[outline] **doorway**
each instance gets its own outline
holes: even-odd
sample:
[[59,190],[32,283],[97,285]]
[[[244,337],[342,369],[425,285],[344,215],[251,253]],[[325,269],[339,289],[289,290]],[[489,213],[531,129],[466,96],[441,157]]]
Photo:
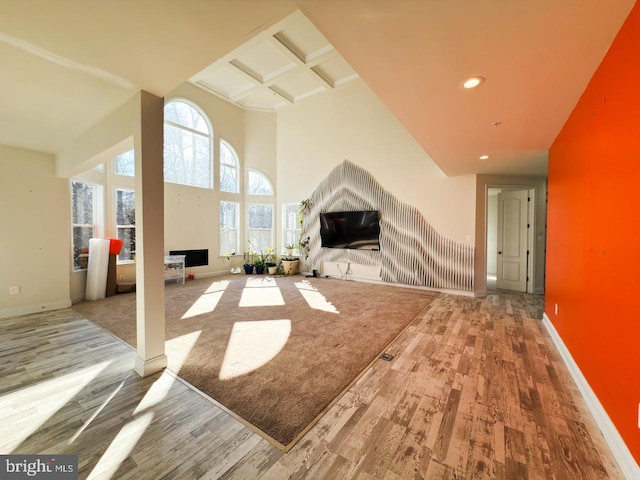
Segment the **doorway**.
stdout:
[[535,189],[524,187],[492,187],[487,190],[486,258],[487,286],[487,292],[494,292],[498,290],[506,290],[520,292],[534,293],[533,276],[535,250],[534,246],[535,216]]

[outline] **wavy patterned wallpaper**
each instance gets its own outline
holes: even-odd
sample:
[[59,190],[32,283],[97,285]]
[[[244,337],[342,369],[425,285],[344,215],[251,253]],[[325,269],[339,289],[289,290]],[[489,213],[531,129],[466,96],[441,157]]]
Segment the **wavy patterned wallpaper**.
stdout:
[[[382,281],[437,288],[469,291],[473,289],[474,247],[447,238],[437,233],[416,208],[401,202],[381,186],[369,172],[346,159],[332,171],[319,185],[309,199],[309,208],[305,212],[302,230],[303,238],[310,237],[308,259],[302,261],[302,268],[307,271],[326,262],[348,262],[367,265],[380,265]],[[321,248],[319,213],[324,211],[378,210],[380,215],[380,251],[369,251]]]

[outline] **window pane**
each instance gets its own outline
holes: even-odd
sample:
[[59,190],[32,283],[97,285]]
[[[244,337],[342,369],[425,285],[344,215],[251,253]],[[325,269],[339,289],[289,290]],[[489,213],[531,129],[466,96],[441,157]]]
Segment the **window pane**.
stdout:
[[135,192],[126,190],[116,189],[116,225],[135,225]]
[[165,104],[164,113],[165,119],[183,126],[200,132],[208,136],[210,132],[207,123],[202,115],[197,110],[187,103],[179,101],[172,101],[166,105]]
[[249,170],[248,174],[248,178],[247,193],[250,195],[273,195],[273,189],[268,179],[263,175],[261,173],[254,170]]
[[226,141],[220,141],[220,189],[225,192],[236,193],[239,191],[238,176],[238,160],[237,155],[232,147]]
[[135,176],[135,162],[134,150],[129,151],[115,157],[114,159],[115,167],[115,173],[120,175]]
[[250,205],[249,208],[249,228],[263,228],[272,229],[272,218],[273,218],[271,205]]
[[89,239],[99,235],[101,226],[98,222],[102,222],[102,185],[85,183],[81,181],[72,180],[70,185],[71,187],[72,229],[71,234],[72,248],[73,270],[87,268]]
[[222,164],[234,166],[238,166],[237,155],[231,146],[225,141],[220,141],[220,160]]
[[220,173],[220,187],[221,191],[233,193],[237,193],[238,191],[237,184],[238,186],[237,177],[237,168],[222,165]]
[[264,252],[272,249],[271,230],[254,230],[250,229],[248,233],[249,233],[249,240],[251,246],[252,244],[256,252]]
[[248,178],[247,193],[253,195],[274,195],[273,189],[270,183],[266,177],[260,173],[253,170],[248,170]]
[[210,143],[209,137],[194,133],[169,124],[165,124],[164,133],[164,181],[211,189],[211,166]]
[[239,204],[231,202],[221,202],[220,207],[220,255],[229,254],[234,252],[239,253]]
[[130,261],[135,259],[135,227],[122,227],[118,226],[117,229],[118,239],[123,240],[123,246],[118,258],[119,261]]
[[93,224],[94,200],[93,192],[94,192],[92,185],[74,181],[72,183],[72,204],[73,216],[72,223],[77,224]]
[[299,209],[300,208],[299,204],[285,204],[283,207],[283,218],[284,234],[283,238],[284,242],[284,248],[290,245],[296,246],[300,237],[300,225],[299,220],[300,216]]
[[88,256],[81,257],[82,251],[84,248],[88,253],[89,240],[94,237],[95,226],[73,226],[73,265],[74,269],[83,268],[87,268],[87,264]]
[[250,205],[248,209],[249,214],[248,221],[248,240],[258,252],[267,250],[272,248],[272,235],[273,213],[273,205]]

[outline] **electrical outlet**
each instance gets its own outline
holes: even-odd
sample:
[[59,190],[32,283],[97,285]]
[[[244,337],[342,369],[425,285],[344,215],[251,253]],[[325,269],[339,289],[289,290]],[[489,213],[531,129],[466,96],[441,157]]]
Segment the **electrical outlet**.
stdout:
[[555,314],[557,317],[558,313],[558,305],[556,302],[555,307]]
[[20,294],[20,287],[18,286],[10,286],[9,290],[9,294],[12,295],[16,295]]

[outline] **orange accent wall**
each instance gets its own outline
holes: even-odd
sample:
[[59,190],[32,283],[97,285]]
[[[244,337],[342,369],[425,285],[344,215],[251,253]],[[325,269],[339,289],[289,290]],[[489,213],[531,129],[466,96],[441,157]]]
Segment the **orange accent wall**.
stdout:
[[549,155],[547,266],[545,312],[555,327],[638,463],[640,463],[640,430],[638,426],[638,405],[640,401],[640,1],[633,8],[583,95],[552,146]]

